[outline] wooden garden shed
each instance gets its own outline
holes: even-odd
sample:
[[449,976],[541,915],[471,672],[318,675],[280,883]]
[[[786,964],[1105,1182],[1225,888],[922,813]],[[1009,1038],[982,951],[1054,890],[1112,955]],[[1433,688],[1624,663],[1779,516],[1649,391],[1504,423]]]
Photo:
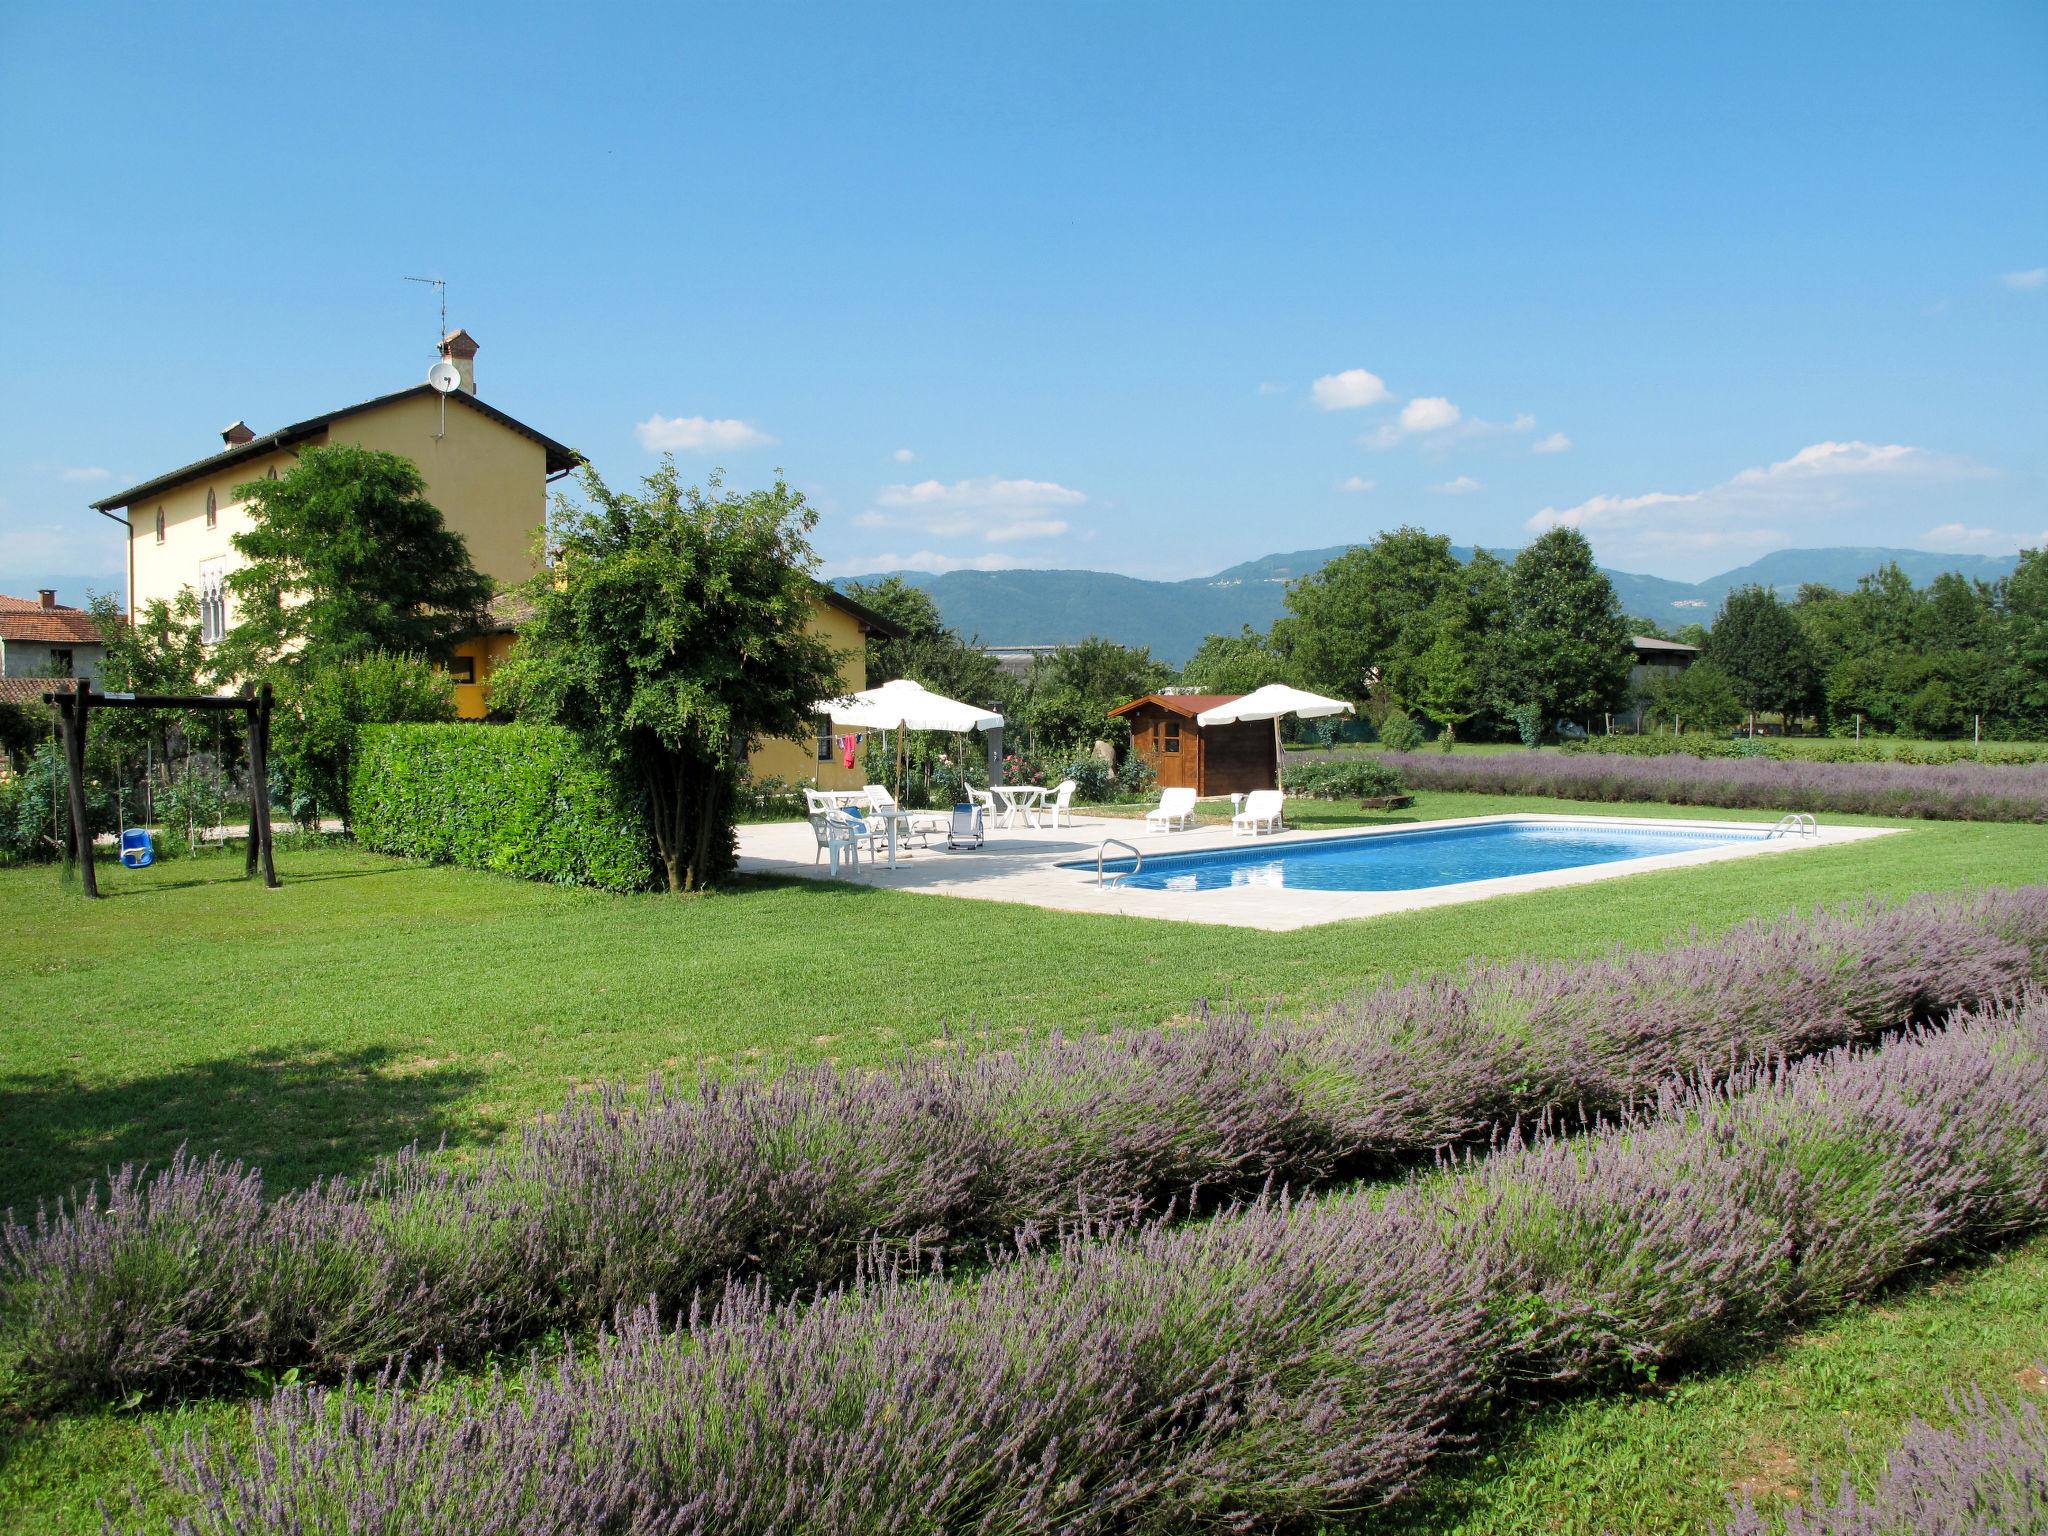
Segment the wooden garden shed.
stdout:
[[1274,728],[1270,719],[1201,727],[1195,717],[1202,712],[1234,700],[1242,695],[1153,693],[1110,710],[1110,716],[1127,719],[1132,732],[1132,749],[1153,767],[1161,787],[1192,787],[1203,798],[1278,787]]

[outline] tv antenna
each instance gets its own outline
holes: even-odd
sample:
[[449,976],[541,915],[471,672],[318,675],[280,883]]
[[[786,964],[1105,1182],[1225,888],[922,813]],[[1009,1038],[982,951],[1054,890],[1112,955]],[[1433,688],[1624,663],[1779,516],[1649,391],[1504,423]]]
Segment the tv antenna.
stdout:
[[[426,380],[440,395],[440,428],[435,435],[437,440],[445,438],[446,398],[460,384],[460,373],[445,355],[440,355],[430,369]],[[446,306],[446,281],[440,278],[407,276],[404,280],[433,286],[437,291],[439,302],[440,325],[435,344],[436,353],[440,353],[448,334]]]

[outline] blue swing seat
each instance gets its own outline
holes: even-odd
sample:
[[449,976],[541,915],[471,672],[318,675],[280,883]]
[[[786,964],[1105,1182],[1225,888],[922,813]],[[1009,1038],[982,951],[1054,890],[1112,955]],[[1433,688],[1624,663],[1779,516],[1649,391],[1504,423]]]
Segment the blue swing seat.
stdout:
[[138,827],[125,830],[122,834],[120,848],[120,861],[126,868],[145,868],[153,864],[155,856],[151,835],[147,829]]

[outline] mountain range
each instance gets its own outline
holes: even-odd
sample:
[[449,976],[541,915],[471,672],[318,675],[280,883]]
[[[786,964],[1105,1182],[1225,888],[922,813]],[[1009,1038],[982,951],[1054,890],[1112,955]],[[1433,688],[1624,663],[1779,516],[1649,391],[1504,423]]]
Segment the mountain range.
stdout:
[[[1176,581],[1158,581],[1090,570],[1019,569],[931,574],[907,571],[841,578],[838,587],[894,574],[932,594],[948,626],[987,645],[1060,644],[1098,635],[1129,645],[1143,645],[1168,664],[1180,665],[1210,633],[1236,634],[1244,624],[1263,631],[1283,613],[1286,586],[1316,571],[1350,545],[1263,556],[1205,577]],[[1809,581],[1843,589],[1890,561],[1922,587],[1946,571],[1988,581],[2011,573],[2017,561],[2013,556],[1956,555],[1876,547],[1834,547],[1775,552],[1707,580],[1691,583],[1607,569],[1624,611],[1669,628],[1712,621],[1730,590],[1753,584],[1769,587],[1788,599]],[[1514,550],[1493,550],[1495,556],[1512,561]],[[1460,560],[1471,558],[1471,548],[1454,548]]]

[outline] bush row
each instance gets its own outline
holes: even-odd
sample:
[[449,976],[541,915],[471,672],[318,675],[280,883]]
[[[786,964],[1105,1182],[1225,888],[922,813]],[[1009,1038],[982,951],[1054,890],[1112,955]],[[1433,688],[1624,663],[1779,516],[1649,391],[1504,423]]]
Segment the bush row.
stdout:
[[1290,763],[1283,772],[1283,788],[1291,795],[1329,800],[1397,797],[1405,793],[1406,787],[1399,770],[1379,757],[1355,754],[1345,757]]
[[759,1287],[731,1295],[711,1314],[665,1332],[652,1308],[554,1371],[453,1389],[445,1403],[387,1385],[371,1397],[291,1387],[257,1411],[253,1453],[188,1446],[166,1458],[187,1533],[398,1529],[424,1533],[985,1531],[1063,1533],[1326,1527],[1396,1498],[1437,1454],[1485,1413],[1537,1393],[1634,1380],[1748,1347],[1939,1260],[2048,1220],[2048,998],[2026,1009],[1959,1018],[1945,1031],[1742,1076],[1732,1088],[1670,1094],[1656,1120],[1579,1139],[1514,1144],[1452,1176],[1307,1205],[1272,1199],[1218,1221],[1068,1241],[966,1284],[914,1284],[888,1273],[809,1305],[771,1304]]
[[1962,762],[1941,766],[1888,763],[1824,763],[1755,759],[1710,761],[1678,754],[1641,758],[1604,754],[1530,753],[1462,756],[1388,753],[1388,759],[1414,789],[1526,795],[1613,802],[1657,802],[1782,811],[1832,812],[1941,819],[2029,822],[2048,821],[2048,765],[2001,767]]
[[2048,1530],[2048,1422],[2031,1403],[2013,1404],[1975,1389],[1953,1406],[1961,1418],[1953,1429],[1939,1431],[1916,1417],[1870,1495],[1858,1494],[1846,1475],[1832,1498],[1816,1481],[1811,1503],[1788,1512],[1782,1525],[1764,1519],[1746,1497],[1721,1536],[1907,1536],[1936,1532],[1952,1536],[2013,1536]]
[[1715,940],[1586,962],[1504,964],[1364,991],[1284,1023],[1232,1011],[1189,1028],[1128,1031],[1023,1050],[916,1059],[884,1073],[815,1067],[768,1080],[707,1078],[685,1094],[657,1081],[645,1096],[611,1090],[530,1127],[519,1145],[464,1169],[409,1154],[356,1181],[334,1181],[267,1200],[259,1173],[229,1163],[180,1159],[153,1176],[125,1168],[107,1189],[0,1231],[7,1346],[24,1378],[54,1397],[159,1393],[260,1369],[335,1374],[421,1351],[468,1357],[556,1326],[591,1327],[651,1297],[669,1307],[755,1279],[778,1295],[844,1281],[874,1238],[934,1260],[1004,1248],[1084,1217],[1134,1219],[1253,1192],[1273,1180],[1303,1187],[1395,1167],[1541,1117],[1620,1115],[1680,1073],[1726,1076],[1752,1061],[1803,1055],[2013,993],[2048,970],[2048,886],[1746,924]]
[[367,725],[358,730],[351,761],[349,798],[354,836],[366,847],[389,853],[557,883],[633,892],[653,885],[656,868],[649,829],[634,797],[566,731],[552,726],[456,724]]
[[1837,738],[1738,738],[1692,734],[1654,734],[1597,736],[1562,744],[1563,752],[1639,757],[1653,757],[1683,754],[1706,759],[1762,758],[1777,761],[1896,763],[1939,766],[1962,762],[2002,765],[2033,765],[2048,761],[2048,745],[2024,743],[1906,743],[1894,744],[1878,738],[1860,740]]

